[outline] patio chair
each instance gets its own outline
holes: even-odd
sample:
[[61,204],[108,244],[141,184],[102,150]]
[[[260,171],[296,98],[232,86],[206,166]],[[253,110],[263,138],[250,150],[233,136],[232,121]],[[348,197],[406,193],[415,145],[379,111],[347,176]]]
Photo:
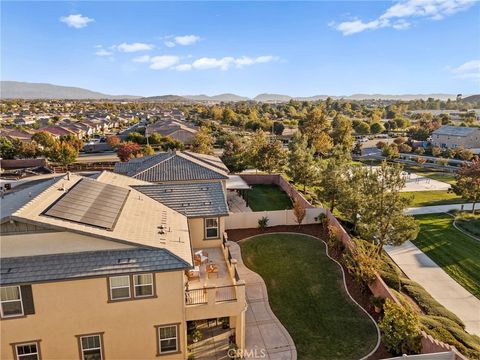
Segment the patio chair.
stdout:
[[192,280],[197,279],[199,282],[200,280],[200,270],[199,266],[195,266],[195,268],[194,269],[186,270],[186,273],[188,280]]
[[200,266],[201,264],[209,262],[208,261],[208,253],[205,251],[201,250],[194,253],[194,259],[195,265],[196,265]]

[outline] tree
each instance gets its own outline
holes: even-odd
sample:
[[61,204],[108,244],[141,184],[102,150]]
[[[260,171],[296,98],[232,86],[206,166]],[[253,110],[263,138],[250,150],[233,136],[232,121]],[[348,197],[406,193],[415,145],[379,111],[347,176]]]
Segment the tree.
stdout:
[[347,179],[347,175],[349,171],[349,165],[350,159],[340,152],[335,152],[331,158],[325,160],[322,166],[319,184],[319,190],[317,190],[317,196],[329,203],[329,208],[331,212],[335,209],[336,203],[345,191],[348,184]]
[[151,145],[146,145],[143,149],[143,154],[146,155],[154,155],[154,150]]
[[224,149],[223,153],[221,157],[222,162],[226,165],[230,172],[235,173],[241,172],[247,168],[247,160],[245,154],[245,148],[243,144],[237,136],[232,136],[224,142]]
[[4,137],[0,137],[0,157],[3,159],[12,159],[14,158],[16,154],[16,150],[14,144],[8,138]]
[[283,132],[285,127],[283,123],[278,121],[274,121],[276,122],[273,122],[273,133],[276,135],[282,135]]
[[475,214],[475,206],[480,200],[480,161],[478,156],[472,160],[470,164],[464,163],[455,176],[457,182],[450,187],[454,193],[460,196],[468,201],[473,203],[472,208],[472,213]]
[[304,207],[301,203],[296,197],[293,202],[293,211],[297,224],[300,226],[304,219],[306,215],[306,211]]
[[106,139],[107,144],[111,146],[111,147],[115,149],[116,148],[120,145],[121,141],[119,137],[114,135],[110,135],[112,136],[108,136]]
[[289,149],[287,174],[292,178],[293,182],[303,185],[304,193],[306,189],[306,185],[315,183],[319,178],[318,164],[314,157],[314,149],[308,147],[308,145],[306,137],[297,132],[289,145]]
[[161,146],[162,150],[166,151],[171,150],[183,150],[184,146],[183,142],[180,141],[172,138],[173,137],[168,136],[164,136],[161,140]]
[[133,158],[143,155],[142,148],[139,144],[132,142],[126,142],[117,147],[117,155],[122,162],[125,162]]
[[153,132],[148,138],[148,140],[149,144],[154,145],[159,145],[162,143],[162,139],[163,139],[162,135],[156,132]]
[[50,148],[54,145],[56,140],[55,139],[51,134],[46,131],[39,131],[32,136],[32,140],[36,142],[38,144],[45,149],[49,149]]
[[419,230],[419,226],[413,217],[404,215],[404,211],[412,200],[401,195],[401,191],[405,185],[405,180],[402,174],[402,168],[399,164],[389,165],[384,161],[379,167],[369,169],[364,180],[363,193],[364,199],[359,209],[357,226],[360,235],[363,239],[368,240],[376,244],[378,252],[380,253],[384,245],[399,245],[406,241],[415,239]]
[[433,146],[431,150],[432,156],[437,157],[441,155],[442,151],[442,149],[438,146]]
[[206,154],[213,154],[213,149],[214,139],[206,127],[201,127],[197,132],[193,138],[192,143],[192,151],[197,153]]
[[27,159],[31,159],[36,158],[36,157],[40,152],[40,151],[35,142],[28,142],[20,141],[16,143],[16,153],[19,157]]
[[394,159],[399,157],[400,156],[398,148],[395,144],[391,144],[383,148],[382,152],[382,156],[386,157],[388,159]]
[[370,125],[366,122],[363,121],[359,122],[355,128],[354,128],[356,133],[360,135],[366,135],[370,133]]
[[126,142],[133,142],[139,144],[144,144],[146,143],[146,139],[141,133],[137,132],[130,132],[125,139]]
[[79,152],[74,146],[67,142],[58,141],[49,149],[47,159],[53,163],[60,164],[68,170],[68,165],[76,161]]
[[345,116],[341,115],[336,115],[332,122],[332,131],[331,135],[333,142],[336,146],[340,146],[350,151],[352,147],[354,140],[352,134],[353,129],[352,126],[352,121]]
[[371,133],[376,134],[383,133],[385,131],[385,127],[381,123],[377,122],[370,124],[370,129]]
[[264,146],[260,148],[255,158],[255,165],[258,170],[266,172],[270,174],[276,172],[281,172],[284,168],[287,162],[287,151],[283,147],[282,141],[276,140],[275,141],[269,142]]
[[421,348],[420,335],[420,326],[418,316],[415,312],[410,309],[397,304],[387,298],[384,305],[384,316],[379,323],[379,326],[383,334],[382,339],[387,349],[396,355],[407,354],[414,354],[419,352]]
[[68,135],[61,136],[59,139],[60,142],[68,143],[70,146],[74,147],[77,151],[78,152],[82,149],[84,145],[83,141],[79,139],[79,138],[72,134],[68,134]]
[[247,149],[245,153],[245,159],[249,165],[250,165],[256,169],[257,159],[261,150],[267,146],[269,140],[266,133],[262,130],[257,130],[250,139],[248,143]]
[[311,111],[307,114],[306,118],[302,124],[301,129],[302,133],[306,135],[309,143],[309,145],[313,146],[317,152],[325,154],[333,148],[333,143],[332,139],[328,133],[331,127],[328,119],[317,106]]

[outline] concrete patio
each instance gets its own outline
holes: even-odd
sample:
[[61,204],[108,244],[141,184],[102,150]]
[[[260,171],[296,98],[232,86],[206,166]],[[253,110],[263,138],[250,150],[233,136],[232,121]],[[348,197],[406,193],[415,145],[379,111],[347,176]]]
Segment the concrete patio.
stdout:
[[228,191],[227,194],[227,202],[229,209],[230,212],[235,213],[248,212],[252,212],[251,208],[247,206],[246,201],[235,191]]

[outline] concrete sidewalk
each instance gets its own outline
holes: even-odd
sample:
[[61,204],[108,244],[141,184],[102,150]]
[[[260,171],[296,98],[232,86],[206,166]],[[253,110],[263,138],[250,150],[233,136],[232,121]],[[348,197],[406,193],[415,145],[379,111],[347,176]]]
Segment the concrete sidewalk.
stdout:
[[440,303],[459,317],[465,323],[467,332],[474,334],[480,335],[480,300],[466,290],[454,280],[434,262],[411,242],[408,241],[400,246],[385,246],[385,249],[390,256],[409,278],[417,282]]
[[408,208],[405,210],[405,214],[410,215],[420,215],[427,214],[444,213],[453,210],[461,210],[463,205],[463,210],[467,211],[472,210],[473,203],[466,203],[464,204],[452,204],[448,205],[428,206],[422,207]]
[[245,359],[251,359],[258,358],[274,360],[297,360],[297,354],[295,345],[290,335],[274,314],[269,306],[267,289],[262,277],[245,266],[242,259],[240,247],[237,243],[229,242],[230,246],[230,250],[233,258],[237,260],[237,270],[241,279],[245,280],[246,284],[246,294],[248,306],[246,314],[246,350],[252,353],[247,353]]

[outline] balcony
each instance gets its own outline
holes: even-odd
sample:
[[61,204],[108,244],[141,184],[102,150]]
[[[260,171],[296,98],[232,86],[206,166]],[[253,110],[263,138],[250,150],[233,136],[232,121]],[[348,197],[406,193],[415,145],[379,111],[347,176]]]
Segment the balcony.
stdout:
[[239,278],[236,268],[237,260],[232,258],[226,238],[219,248],[198,249],[194,249],[194,254],[201,250],[205,257],[202,261],[197,270],[186,275],[187,281],[185,287],[185,302],[188,320],[211,318],[223,316],[233,316],[244,309],[245,305],[245,282]]

